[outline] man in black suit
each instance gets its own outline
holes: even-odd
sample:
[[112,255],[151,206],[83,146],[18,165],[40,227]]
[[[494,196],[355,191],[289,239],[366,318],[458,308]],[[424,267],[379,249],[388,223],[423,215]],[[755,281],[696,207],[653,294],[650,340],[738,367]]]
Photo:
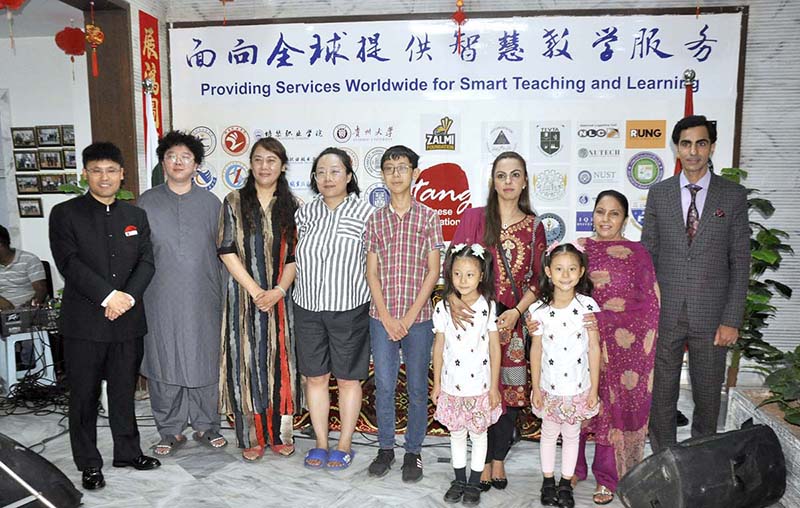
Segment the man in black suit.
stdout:
[[134,397],[136,378],[143,354],[142,338],[147,330],[143,294],[155,271],[149,227],[145,211],[115,198],[124,175],[122,154],[119,148],[110,143],[94,143],[83,150],[83,175],[90,189],[86,194],[55,206],[51,212],[49,233],[52,253],[57,266],[65,281],[61,313],[61,331],[64,337],[65,361],[70,388],[69,427],[73,458],[82,475],[83,487],[90,490],[106,485],[101,470],[103,462],[96,445],[97,408],[102,378],[107,380],[111,432],[114,441],[113,466],[149,470],[160,466],[159,461],[142,453],[134,409]]

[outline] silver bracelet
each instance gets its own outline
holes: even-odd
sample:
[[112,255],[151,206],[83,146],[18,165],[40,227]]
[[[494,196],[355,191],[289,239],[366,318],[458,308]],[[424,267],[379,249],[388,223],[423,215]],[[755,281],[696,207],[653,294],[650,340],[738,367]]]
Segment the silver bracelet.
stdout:
[[285,297],[287,296],[287,292],[279,285],[275,285],[273,289],[277,289],[282,293],[283,297]]

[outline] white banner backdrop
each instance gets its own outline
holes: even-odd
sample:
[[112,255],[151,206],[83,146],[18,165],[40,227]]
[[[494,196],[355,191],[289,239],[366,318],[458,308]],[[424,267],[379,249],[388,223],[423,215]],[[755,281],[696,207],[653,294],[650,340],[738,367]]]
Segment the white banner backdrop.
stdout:
[[471,18],[458,35],[451,20],[384,21],[187,28],[170,29],[173,125],[203,138],[208,158],[195,181],[221,196],[242,185],[247,174],[249,148],[260,137],[273,136],[283,142],[289,155],[289,184],[300,198],[310,200],[310,169],[313,157],[328,145],[343,148],[351,155],[362,192],[376,206],[382,206],[389,195],[381,183],[380,156],[387,147],[401,143],[419,152],[422,174],[414,190],[418,199],[439,211],[448,240],[465,208],[485,204],[491,162],[501,151],[516,150],[527,160],[534,208],[545,217],[549,240],[587,235],[591,230],[591,211],[597,192],[611,187],[626,193],[633,211],[625,235],[637,240],[648,187],[673,174],[675,157],[670,137],[673,124],[684,115],[683,71],[690,67],[698,73],[694,88],[695,112],[718,121],[719,136],[713,162],[718,169],[732,164],[742,17],[738,14],[632,16]]

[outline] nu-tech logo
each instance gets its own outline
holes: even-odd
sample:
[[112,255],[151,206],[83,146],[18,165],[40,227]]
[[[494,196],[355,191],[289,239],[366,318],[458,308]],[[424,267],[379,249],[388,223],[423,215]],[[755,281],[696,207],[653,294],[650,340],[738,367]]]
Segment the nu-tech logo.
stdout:
[[626,120],[626,148],[631,149],[650,149],[665,148],[666,144],[666,120]]

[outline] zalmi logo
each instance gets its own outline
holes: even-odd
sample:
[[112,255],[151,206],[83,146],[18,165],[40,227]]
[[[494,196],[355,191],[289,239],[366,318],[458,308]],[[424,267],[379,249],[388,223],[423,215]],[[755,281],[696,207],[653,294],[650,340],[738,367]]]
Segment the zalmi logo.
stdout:
[[426,134],[426,141],[425,150],[455,150],[455,142],[456,134],[449,134],[449,130],[453,124],[453,120],[448,117],[445,117],[440,120],[440,125],[435,128],[432,133]]

